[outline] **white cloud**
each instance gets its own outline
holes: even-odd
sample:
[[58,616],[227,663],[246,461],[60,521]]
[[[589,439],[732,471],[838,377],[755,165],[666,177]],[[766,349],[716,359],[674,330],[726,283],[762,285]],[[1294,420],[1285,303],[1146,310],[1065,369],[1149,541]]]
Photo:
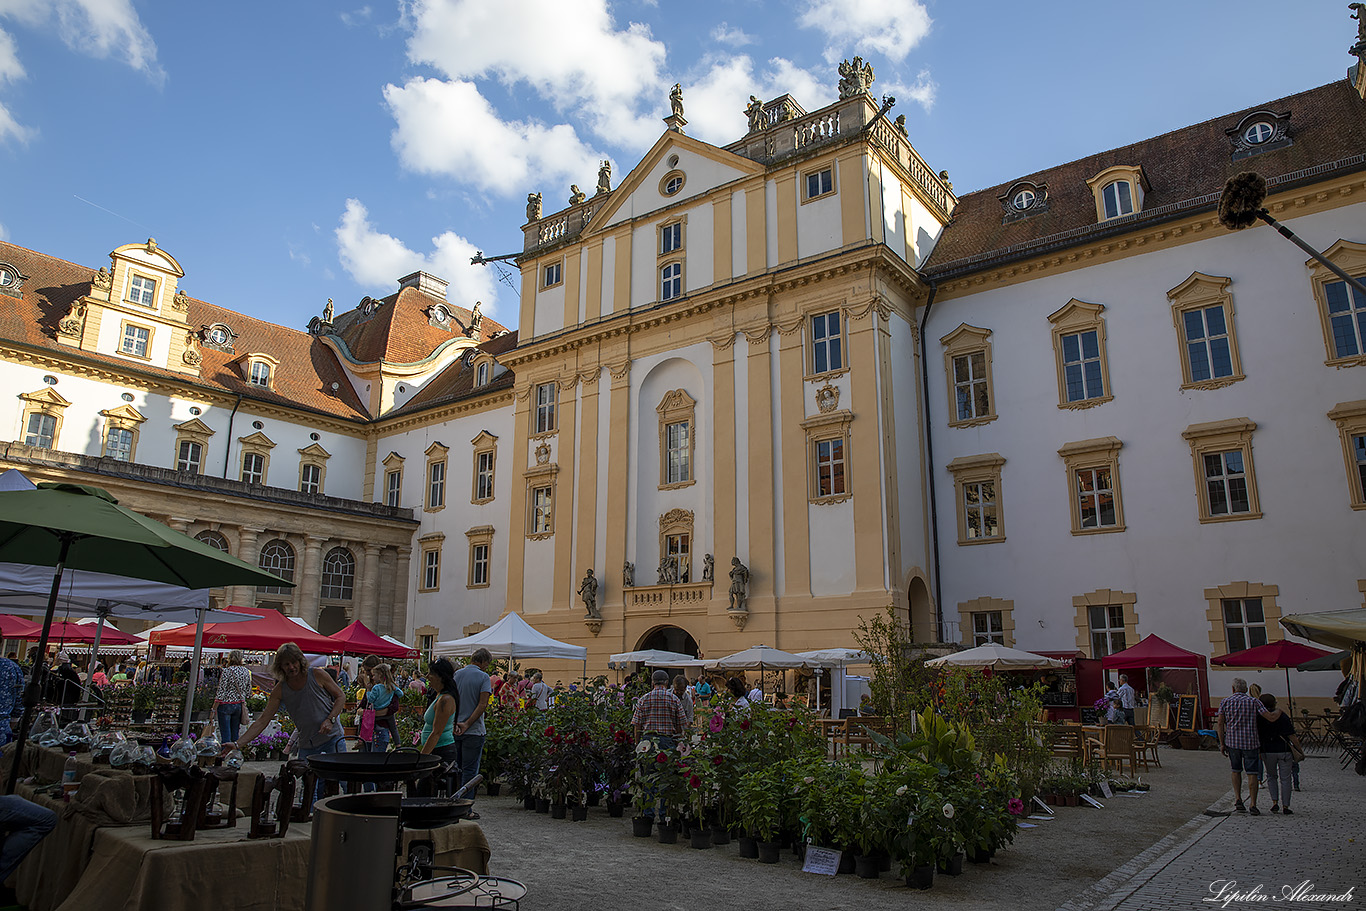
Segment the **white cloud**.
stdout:
[[[25,71],[18,57],[13,39],[5,30],[0,30],[0,84],[16,81],[24,77]],[[20,124],[3,104],[0,104],[0,143],[4,143],[12,139],[20,143],[26,142],[34,135],[34,131]]]
[[575,183],[592,190],[601,156],[583,143],[572,126],[565,124],[549,126],[529,121],[503,121],[472,82],[417,78],[401,86],[387,85],[383,93],[397,124],[391,140],[403,166],[419,173],[446,176],[505,196],[528,192],[538,186]]
[[938,85],[934,82],[928,69],[922,69],[917,75],[915,81],[909,84],[895,82],[889,83],[883,91],[896,97],[899,104],[904,104],[909,101],[920,104],[927,112],[931,110],[935,102]]
[[846,50],[866,55],[875,52],[895,62],[902,62],[907,55],[928,33],[932,22],[921,0],[861,0],[853,4],[844,0],[806,0],[806,5],[797,21],[800,26],[821,31],[826,37],[825,58],[832,62],[839,60]]
[[156,46],[150,34],[142,24],[130,0],[0,0],[0,17],[11,18],[27,26],[54,29],[71,49],[96,58],[115,58],[144,73],[158,84],[165,79],[165,73],[158,62]]
[[7,229],[2,222],[0,224],[0,240],[8,240],[9,234]]
[[449,231],[431,239],[432,251],[425,254],[411,250],[399,239],[376,230],[370,221],[367,209],[358,199],[349,198],[335,233],[341,265],[356,282],[381,294],[394,293],[397,278],[419,270],[441,277],[450,283],[447,296],[452,303],[470,308],[475,300],[483,301],[483,311],[496,318],[496,277],[490,267],[469,265],[476,248],[463,237]]
[[748,126],[743,112],[752,93],[766,102],[787,92],[809,111],[835,101],[836,91],[811,73],[780,57],[771,58],[762,72],[756,72],[754,63],[746,54],[721,59],[711,58],[703,62],[705,69],[702,75],[685,83],[685,105],[689,121],[689,132],[708,142],[724,145],[743,136]]
[[492,76],[510,87],[525,82],[563,113],[571,113],[591,130],[617,144],[643,148],[657,138],[670,80],[663,76],[665,45],[653,39],[648,26],[637,22],[618,30],[604,0],[581,0],[572,4],[558,0],[507,0],[498,4],[482,0],[416,0],[409,13],[414,30],[407,47],[410,62],[433,66],[448,79],[457,81]]
[[733,47],[739,47],[754,43],[756,39],[738,27],[732,27],[723,21],[711,30],[710,36],[713,41]]
[[341,12],[339,17],[343,24],[349,27],[353,27],[364,24],[371,16],[373,11],[371,7],[367,5],[355,10]]

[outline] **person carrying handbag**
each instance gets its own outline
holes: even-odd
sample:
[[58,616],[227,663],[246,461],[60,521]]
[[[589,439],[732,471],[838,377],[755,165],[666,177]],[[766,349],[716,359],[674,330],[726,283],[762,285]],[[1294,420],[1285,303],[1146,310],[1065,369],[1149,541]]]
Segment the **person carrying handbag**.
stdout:
[[251,673],[243,664],[243,653],[239,648],[229,652],[229,664],[220,675],[213,708],[213,714],[222,742],[227,743],[237,740],[241,726],[247,723],[247,700],[253,689]]
[[1261,757],[1265,772],[1266,786],[1272,801],[1271,814],[1293,815],[1291,808],[1293,765],[1304,758],[1304,753],[1289,716],[1277,708],[1277,700],[1272,694],[1264,693],[1258,697],[1264,707],[1258,714],[1257,724],[1261,748]]

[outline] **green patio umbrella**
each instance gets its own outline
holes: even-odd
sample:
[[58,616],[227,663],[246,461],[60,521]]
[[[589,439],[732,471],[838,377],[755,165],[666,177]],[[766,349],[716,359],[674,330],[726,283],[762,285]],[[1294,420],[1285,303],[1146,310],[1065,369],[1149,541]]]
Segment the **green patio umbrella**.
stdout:
[[206,588],[236,584],[249,585],[293,586],[289,582],[119,505],[114,497],[98,487],[60,483],[43,483],[33,490],[0,491],[0,561],[54,567],[53,580],[32,675],[24,696],[24,711],[5,793],[13,793],[20,761],[36,706],[51,626],[65,568],[81,569],[193,588]]

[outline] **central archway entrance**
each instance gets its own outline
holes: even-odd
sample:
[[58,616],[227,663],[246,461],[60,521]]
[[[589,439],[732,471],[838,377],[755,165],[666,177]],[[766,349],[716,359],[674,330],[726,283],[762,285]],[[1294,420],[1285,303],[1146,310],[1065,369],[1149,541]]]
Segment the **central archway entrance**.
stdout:
[[317,626],[320,633],[325,636],[329,636],[341,630],[349,624],[345,608],[337,605],[331,605],[321,608]]
[[651,630],[641,637],[636,647],[637,651],[652,650],[661,650],[687,654],[695,658],[699,655],[699,646],[691,634],[677,626],[663,625]]

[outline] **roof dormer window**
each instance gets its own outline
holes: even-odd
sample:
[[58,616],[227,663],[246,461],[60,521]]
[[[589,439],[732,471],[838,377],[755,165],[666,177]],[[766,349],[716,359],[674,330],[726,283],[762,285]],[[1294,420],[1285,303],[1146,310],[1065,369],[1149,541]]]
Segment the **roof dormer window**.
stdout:
[[1009,223],[1049,210],[1047,186],[1026,181],[1015,184],[1002,196],[998,198],[1005,210],[1004,223]]
[[1103,222],[1135,214],[1143,210],[1144,179],[1141,167],[1129,165],[1118,165],[1108,168],[1086,182],[1094,194],[1098,222]]
[[140,275],[130,274],[129,286],[127,299],[131,302],[145,306],[155,306],[156,280]]
[[489,382],[490,368],[490,362],[484,361],[477,364],[475,384],[477,388],[484,386]]
[[273,389],[276,368],[279,364],[276,360],[268,355],[256,353],[246,354],[239,362],[240,367],[247,381],[250,385],[264,389]]
[[8,263],[0,262],[0,294],[16,297],[22,297],[22,285],[25,278],[16,267]]
[[258,360],[251,362],[249,373],[249,382],[254,385],[269,388],[271,379],[271,365],[267,362]]
[[1245,115],[1237,125],[1226,130],[1233,146],[1231,162],[1285,147],[1293,143],[1290,133],[1290,111],[1279,113],[1267,110],[1261,110]]
[[207,347],[231,353],[233,352],[233,345],[236,335],[225,323],[215,323],[204,328],[202,336],[203,344]]

